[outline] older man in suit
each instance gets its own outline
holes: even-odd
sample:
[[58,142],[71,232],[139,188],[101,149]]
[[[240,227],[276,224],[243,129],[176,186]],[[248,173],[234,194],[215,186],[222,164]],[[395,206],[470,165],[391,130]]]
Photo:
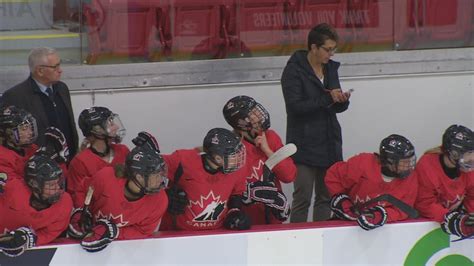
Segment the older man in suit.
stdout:
[[61,65],[61,60],[58,54],[54,49],[45,47],[31,49],[28,60],[30,75],[26,80],[18,84],[6,91],[2,96],[1,105],[13,105],[19,107],[28,111],[36,118],[39,132],[37,142],[40,145],[44,144],[44,132],[47,127],[52,126],[59,128],[64,133],[69,149],[69,161],[76,154],[78,145],[78,138],[71,102],[69,90],[66,84],[60,81],[62,72]]

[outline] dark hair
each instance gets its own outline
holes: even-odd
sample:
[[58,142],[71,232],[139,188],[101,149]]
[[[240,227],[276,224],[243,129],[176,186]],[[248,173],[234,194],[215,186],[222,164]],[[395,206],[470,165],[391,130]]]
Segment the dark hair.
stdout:
[[327,40],[333,40],[337,42],[339,38],[337,33],[334,29],[333,27],[326,23],[322,23],[317,25],[311,29],[308,35],[308,50],[311,50],[311,45],[314,44],[318,47],[322,46],[325,42]]

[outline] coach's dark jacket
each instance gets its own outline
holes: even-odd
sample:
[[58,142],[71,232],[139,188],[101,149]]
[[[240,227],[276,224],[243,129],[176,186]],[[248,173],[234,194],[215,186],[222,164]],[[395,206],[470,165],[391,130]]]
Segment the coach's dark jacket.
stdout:
[[[31,76],[29,78],[4,92],[1,99],[1,105],[4,106],[13,105],[26,110],[34,116],[38,125],[38,134],[37,144],[42,145],[44,142],[44,133],[46,128],[50,126],[44,103],[44,98],[46,95],[42,93],[36,82],[35,82]],[[67,110],[68,122],[70,129],[70,134],[69,138],[65,133],[67,139],[71,159],[77,150],[78,144],[78,137],[73,112],[69,90],[66,84],[60,81],[52,86],[56,94],[61,100],[66,110]]]
[[324,67],[324,84],[317,78],[312,68],[307,59],[307,51],[300,50],[294,53],[290,58],[283,72],[281,80],[287,115],[287,131],[286,139],[287,143],[294,143],[298,149],[297,153],[293,157],[295,163],[323,167],[328,167],[337,161],[342,160],[342,143],[341,128],[337,118],[336,114],[347,110],[350,102],[342,103],[334,103],[328,91],[330,89],[337,88],[341,88],[338,75],[338,70],[340,63],[330,60]]

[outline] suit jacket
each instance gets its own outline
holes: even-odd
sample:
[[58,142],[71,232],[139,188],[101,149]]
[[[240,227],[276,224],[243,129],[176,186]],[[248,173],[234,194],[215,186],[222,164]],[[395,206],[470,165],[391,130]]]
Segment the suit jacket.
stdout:
[[[28,111],[35,117],[38,127],[38,138],[36,143],[41,146],[44,142],[44,133],[46,128],[50,126],[48,122],[48,118],[44,107],[41,98],[40,98],[43,94],[31,75],[26,80],[5,91],[2,96],[1,103],[4,106],[13,105]],[[69,158],[72,158],[77,150],[78,144],[78,136],[75,123],[69,90],[66,84],[60,81],[51,86],[60,96],[67,109],[69,118],[69,124],[72,134],[74,146],[69,148],[71,153]]]

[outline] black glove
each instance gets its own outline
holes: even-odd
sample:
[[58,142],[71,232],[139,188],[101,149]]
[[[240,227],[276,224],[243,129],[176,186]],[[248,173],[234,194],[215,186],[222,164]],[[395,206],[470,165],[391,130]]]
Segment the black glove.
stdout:
[[186,192],[176,186],[174,186],[166,190],[166,192],[168,196],[168,209],[167,209],[170,214],[175,215],[183,214],[187,205],[189,204],[189,201]]
[[144,131],[138,133],[137,137],[136,137],[131,141],[137,146],[146,146],[160,153],[159,145],[155,137],[149,133]]
[[108,220],[104,219],[99,219],[96,224],[92,229],[91,232],[84,237],[81,242],[81,246],[88,252],[97,252],[102,250],[108,246],[112,241],[118,237],[119,233],[119,229],[116,224]]
[[0,236],[0,251],[7,256],[12,257],[16,257],[22,254],[26,250],[31,248],[35,246],[36,244],[37,237],[33,230],[27,227],[21,227],[17,229],[6,234]]
[[242,211],[238,209],[231,209],[227,214],[227,215],[224,221],[224,227],[228,229],[235,230],[245,230],[250,229],[251,225],[251,221],[249,216]]
[[78,209],[74,209],[72,213],[70,218],[70,222],[68,226],[67,233],[68,236],[74,239],[81,239],[88,233],[92,230],[92,215],[88,208],[84,211],[83,208],[76,208]]
[[360,227],[365,230],[371,230],[384,225],[387,219],[387,213],[385,209],[381,206],[375,206],[362,211],[360,215],[357,219],[357,221]]
[[353,207],[354,205],[352,201],[348,195],[344,194],[340,193],[342,194],[337,194],[332,197],[330,204],[330,209],[334,212],[337,217],[341,219],[346,220],[356,221],[359,215],[353,211]]
[[45,144],[38,149],[38,152],[43,152],[47,154],[51,159],[55,160],[59,163],[66,163],[68,159],[69,154],[69,150],[67,144],[66,139],[64,135],[58,128],[54,127],[47,127],[44,134],[45,140]]
[[8,177],[6,173],[0,173],[0,194],[4,191],[4,187],[5,187],[7,179],[8,179]]
[[448,234],[452,234],[464,238],[470,237],[474,235],[474,213],[468,214],[463,213],[455,211],[445,214],[444,220],[441,224],[442,230]]

